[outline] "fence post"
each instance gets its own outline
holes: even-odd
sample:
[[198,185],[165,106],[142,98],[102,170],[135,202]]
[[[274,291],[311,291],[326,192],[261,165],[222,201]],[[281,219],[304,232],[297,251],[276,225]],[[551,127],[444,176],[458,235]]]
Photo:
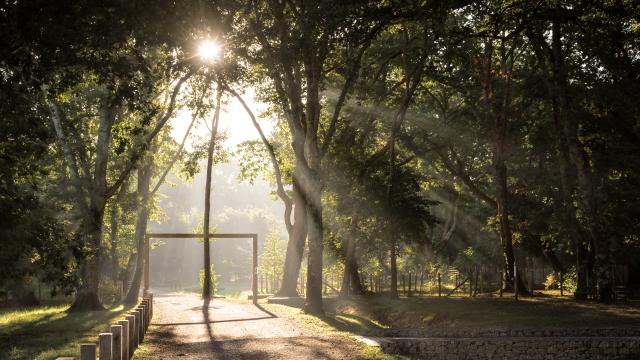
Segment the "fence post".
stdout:
[[145,325],[146,325],[145,329],[148,329],[149,326],[151,321],[151,302],[149,298],[147,298],[144,300],[144,304],[146,308],[146,316]]
[[123,325],[111,325],[110,330],[112,337],[112,360],[123,360],[123,355],[122,357],[123,351]]
[[133,331],[134,337],[134,352],[141,342],[139,327],[141,319],[140,318],[140,314],[137,310],[133,310],[131,313],[134,317],[134,321],[133,323],[134,327]]
[[84,344],[80,344],[80,360],[96,360],[96,344],[92,343],[82,343]]
[[129,335],[129,358],[131,358],[135,349],[137,346],[137,340],[136,342],[137,335],[135,324],[135,317],[136,316],[131,313],[125,317],[128,322],[129,330],[128,337]]
[[135,310],[137,314],[137,329],[138,333],[139,343],[142,343],[144,339],[144,315],[143,310],[139,305]]
[[408,291],[407,296],[410,297],[412,296],[412,274],[410,271],[408,274]]
[[514,293],[514,297],[517,302],[518,298],[518,280],[517,282],[518,276],[517,268],[516,263],[514,258],[514,272],[513,276],[514,276],[513,280],[514,284],[513,283]]
[[560,271],[560,295],[563,296],[563,273],[564,272]]
[[129,321],[127,320],[119,320],[117,323],[122,326],[122,358],[123,360],[127,360],[130,358],[129,345],[130,347],[129,325]]
[[112,333],[99,333],[99,360],[112,360]]
[[534,274],[534,270],[532,270],[530,271],[531,289],[531,296],[534,296],[534,281],[535,283]]
[[440,297],[442,292],[441,283],[441,274],[442,273],[438,272],[438,280],[437,278],[438,284],[438,296]]

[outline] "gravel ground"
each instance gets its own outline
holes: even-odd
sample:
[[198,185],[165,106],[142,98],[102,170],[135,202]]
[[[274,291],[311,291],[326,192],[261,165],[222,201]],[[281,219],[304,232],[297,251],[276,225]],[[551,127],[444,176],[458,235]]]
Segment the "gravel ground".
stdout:
[[214,299],[206,306],[200,298],[192,294],[178,293],[154,294],[154,318],[145,339],[146,348],[145,355],[137,358],[170,359],[181,357],[188,359],[362,359],[358,346],[347,338],[315,333],[308,329],[300,327],[290,320],[272,313],[248,303],[223,299]]

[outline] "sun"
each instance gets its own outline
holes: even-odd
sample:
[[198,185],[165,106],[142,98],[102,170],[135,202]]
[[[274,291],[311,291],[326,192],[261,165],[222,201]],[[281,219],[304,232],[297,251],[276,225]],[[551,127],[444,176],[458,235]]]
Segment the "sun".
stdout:
[[219,57],[221,50],[221,46],[214,41],[210,40],[203,40],[200,44],[198,50],[198,54],[203,60],[207,61],[211,61]]

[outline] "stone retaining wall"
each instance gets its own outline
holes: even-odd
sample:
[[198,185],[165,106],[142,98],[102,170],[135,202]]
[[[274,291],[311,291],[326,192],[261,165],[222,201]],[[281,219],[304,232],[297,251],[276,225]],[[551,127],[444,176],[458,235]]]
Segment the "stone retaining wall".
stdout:
[[551,337],[535,338],[528,337],[512,338],[459,338],[455,339],[433,338],[387,338],[380,342],[381,349],[387,353],[404,354],[422,357],[426,359],[458,360],[503,359],[542,360],[603,360],[607,359],[624,360],[640,359],[640,338],[631,337],[608,338],[592,337],[556,338]]
[[640,327],[572,328],[463,328],[433,327],[422,329],[384,329],[377,332],[377,341],[384,352],[388,353],[412,355],[432,359],[456,360],[461,359],[515,359],[536,360],[557,359],[561,360],[614,359],[640,359]]
[[590,327],[560,328],[485,328],[429,327],[431,328],[417,329],[406,328],[394,329],[384,329],[377,331],[375,335],[381,337],[437,337],[448,338],[489,337],[640,337],[640,327],[610,327],[594,328]]

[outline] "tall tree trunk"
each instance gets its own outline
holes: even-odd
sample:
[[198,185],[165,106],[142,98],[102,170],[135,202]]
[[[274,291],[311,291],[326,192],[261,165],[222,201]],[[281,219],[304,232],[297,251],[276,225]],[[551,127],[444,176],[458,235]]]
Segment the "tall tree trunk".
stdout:
[[575,247],[576,255],[576,269],[577,273],[576,286],[576,290],[574,296],[576,300],[587,300],[588,286],[587,281],[588,275],[592,270],[592,265],[589,260],[590,259],[588,242],[582,237],[583,231],[577,217],[577,213],[572,194],[575,188],[574,181],[576,173],[574,168],[572,168],[569,155],[568,142],[562,130],[562,110],[558,100],[557,95],[561,90],[556,87],[552,101],[553,103],[553,114],[556,131],[558,135],[558,157],[560,164],[560,177],[561,213],[564,223],[567,227],[571,244]]
[[115,284],[118,280],[119,275],[118,256],[118,222],[119,208],[117,203],[114,203],[110,216],[110,231],[111,253],[111,260],[112,280]]
[[122,283],[123,297],[127,295],[125,295],[130,286],[132,281],[131,276],[135,271],[137,255],[135,252],[130,252],[127,262],[126,267],[122,270],[120,279]]
[[[300,296],[297,292],[297,286],[307,234],[307,210],[302,193],[297,180],[293,184],[294,223],[290,232],[285,258],[282,285],[276,296],[295,297]],[[296,176],[293,178],[300,178],[300,176]]]
[[[559,115],[562,126],[562,132],[570,158],[576,171],[578,186],[581,196],[582,205],[587,222],[587,233],[595,258],[596,279],[598,287],[598,294],[600,302],[610,302],[613,298],[613,286],[611,282],[611,245],[605,234],[598,208],[595,191],[592,171],[584,145],[578,138],[579,132],[576,114],[569,114],[570,107],[567,89],[567,72],[564,59],[560,20],[555,19],[552,24],[553,79],[556,89],[558,106],[560,111]],[[577,250],[587,259],[581,258],[578,270],[588,274],[590,257],[584,249],[579,246]]]
[[[396,240],[397,233],[394,218],[394,214],[390,213],[388,218],[387,237],[389,242],[390,254],[390,275],[391,279],[389,296],[393,299],[398,298],[397,281],[397,238]],[[393,204],[392,195],[393,197],[393,186],[395,167],[395,133],[392,133],[390,141],[390,149],[389,172],[386,199],[387,207],[389,212],[392,212]]]
[[68,311],[72,312],[92,310],[104,310],[98,296],[100,277],[102,226],[104,215],[104,206],[92,201],[89,213],[85,215],[83,223],[83,231],[85,238],[85,242],[87,258],[81,268],[81,273],[82,283],[76,294],[76,298]]
[[108,92],[102,89],[100,97],[100,109],[98,133],[95,152],[95,166],[88,207],[83,220],[83,229],[87,254],[87,258],[81,269],[82,277],[82,283],[74,301],[69,310],[73,311],[96,310],[105,310],[99,300],[98,294],[100,279],[100,267],[102,251],[102,235],[105,206],[108,198],[107,173],[107,168],[110,150],[111,130],[115,121],[116,111],[112,104]]
[[211,186],[212,176],[213,158],[218,127],[221,101],[222,92],[222,88],[218,86],[216,97],[216,106],[212,123],[212,130],[208,148],[207,167],[206,173],[205,196],[204,221],[203,223],[204,243],[204,280],[202,297],[205,299],[210,299],[212,294],[211,283],[210,241],[208,237],[209,233],[211,200]]
[[[396,168],[396,138],[406,117],[406,113],[411,103],[416,90],[421,81],[424,68],[425,56],[421,56],[414,68],[409,65],[409,53],[403,54],[405,79],[403,95],[398,109],[392,121],[389,142],[389,166],[388,181],[386,197],[386,202],[389,213],[389,221],[387,229],[387,233],[390,249],[390,264],[391,286],[389,296],[392,298],[398,298],[397,285],[397,231],[393,211],[393,187]],[[408,39],[405,39],[405,47],[408,43]]]
[[587,278],[593,270],[592,252],[593,246],[590,240],[585,238],[583,229],[577,217],[577,209],[574,203],[573,195],[576,190],[577,169],[572,164],[569,146],[570,141],[564,128],[567,121],[568,111],[566,72],[561,40],[560,25],[557,21],[554,21],[550,48],[547,43],[542,29],[534,29],[527,32],[528,36],[541,66],[547,76],[544,81],[552,104],[552,111],[555,129],[557,136],[557,156],[560,166],[560,198],[562,222],[567,225],[567,232],[571,243],[575,249],[577,278],[576,290],[574,294],[576,300],[586,300],[588,291]]
[[[509,201],[507,182],[507,171],[503,156],[503,144],[497,144],[495,152],[494,159],[496,191],[497,213],[499,224],[499,231],[503,255],[504,280],[503,283],[505,290],[513,290],[514,278],[514,266],[516,266],[513,245],[513,238],[510,224],[508,207]],[[529,294],[522,281],[519,272],[517,276],[518,288],[518,292],[524,294]]]
[[150,183],[153,165],[152,160],[149,156],[138,169],[137,184],[137,189],[139,204],[135,227],[134,240],[136,247],[137,254],[134,275],[128,292],[124,302],[127,304],[133,304],[137,303],[143,274],[144,264],[144,249],[145,235],[147,231],[147,226],[149,211]]
[[[276,295],[286,297],[298,297],[297,289],[297,285],[307,233],[306,205],[305,206],[298,179],[302,178],[299,172],[294,175],[293,188],[293,200],[288,196],[284,188],[280,166],[273,147],[266,137],[253,112],[238,93],[225,84],[222,84],[224,90],[232,94],[241,104],[249,116],[262,141],[264,146],[269,154],[273,169],[276,182],[276,192],[285,205],[284,216],[284,221],[287,231],[289,237],[286,252],[281,286]],[[294,215],[294,224],[291,223],[291,215],[293,211]]]
[[612,259],[611,251],[612,245],[604,233],[604,229],[598,208],[593,180],[593,174],[584,147],[578,138],[577,131],[577,126],[572,118],[566,115],[564,129],[564,133],[568,140],[570,154],[575,166],[577,170],[577,178],[581,195],[581,199],[582,205],[587,222],[587,233],[593,252],[591,255],[583,246],[578,248],[579,253],[582,257],[580,263],[583,273],[589,274],[591,256],[595,256],[595,262],[593,265],[595,268],[599,301],[604,302],[609,302],[613,300],[613,289],[611,269]]
[[354,215],[351,220],[349,235],[346,238],[344,246],[345,250],[344,251],[345,265],[343,275],[342,285],[339,296],[342,297],[346,297],[351,294],[356,295],[361,295],[364,291],[360,279],[358,271],[358,266],[356,252],[356,243],[358,220],[357,216]]
[[323,260],[323,225],[321,195],[321,186],[318,172],[314,170],[307,179],[308,188],[306,206],[307,211],[308,241],[309,245],[307,278],[305,311],[314,314],[323,314],[322,289],[322,282],[323,278],[322,274]]

